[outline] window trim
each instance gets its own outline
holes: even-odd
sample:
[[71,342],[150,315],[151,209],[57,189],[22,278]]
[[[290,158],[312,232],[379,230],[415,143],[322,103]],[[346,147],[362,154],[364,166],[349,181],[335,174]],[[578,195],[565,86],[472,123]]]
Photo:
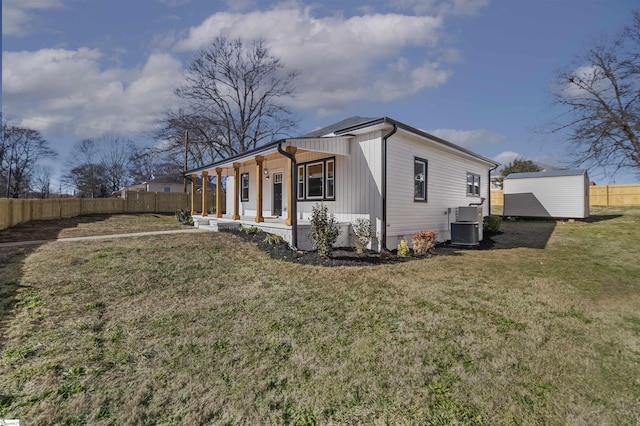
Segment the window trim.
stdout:
[[[241,193],[241,202],[247,202],[249,201],[250,183],[250,178],[249,173],[243,173],[240,175],[241,185],[240,183]],[[246,187],[244,186],[245,178],[246,175],[246,183],[247,183]],[[245,188],[247,190],[246,193],[246,197],[244,196],[244,192]]]
[[[428,179],[428,160],[418,157],[414,157],[414,166],[413,184],[414,202],[422,202],[426,203],[428,200],[428,193],[427,189]],[[416,181],[417,181],[415,173],[415,168],[418,163],[422,164],[424,172],[423,175],[423,197],[416,197],[415,190]]]
[[[471,172],[467,172],[466,187],[466,195],[470,197],[480,197],[481,189],[481,175],[476,173]],[[477,193],[475,192],[477,188]],[[476,184],[477,181],[477,186]],[[471,192],[470,190],[471,187]]]
[[[336,189],[335,185],[336,179],[336,157],[328,157],[302,163],[298,163],[298,168],[297,197],[298,201],[335,201],[336,197]],[[322,164],[322,196],[308,196],[308,167],[312,166]],[[327,185],[328,179],[327,166],[328,162],[333,164],[333,177],[329,179],[333,180],[333,192],[332,196],[327,196]]]

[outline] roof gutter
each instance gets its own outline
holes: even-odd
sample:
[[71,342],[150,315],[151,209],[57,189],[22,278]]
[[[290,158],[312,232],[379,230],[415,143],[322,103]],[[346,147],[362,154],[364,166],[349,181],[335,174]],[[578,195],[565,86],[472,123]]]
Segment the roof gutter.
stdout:
[[298,237],[297,226],[297,163],[294,155],[289,153],[282,149],[282,143],[285,141],[281,141],[277,146],[278,152],[292,161],[291,175],[289,176],[292,196],[292,205],[287,207],[290,209],[291,215],[292,238],[291,243],[293,250],[297,250],[297,235]]
[[495,170],[499,167],[499,164],[494,167],[490,169],[489,168],[487,181],[488,183],[488,190],[487,195],[488,193],[488,214],[491,215],[491,172]]
[[396,133],[398,127],[396,123],[392,123],[393,129],[383,137],[382,142],[382,186],[381,190],[382,202],[382,222],[381,239],[382,239],[381,246],[382,244],[381,251],[387,249],[386,243],[387,237],[387,166],[387,139]]

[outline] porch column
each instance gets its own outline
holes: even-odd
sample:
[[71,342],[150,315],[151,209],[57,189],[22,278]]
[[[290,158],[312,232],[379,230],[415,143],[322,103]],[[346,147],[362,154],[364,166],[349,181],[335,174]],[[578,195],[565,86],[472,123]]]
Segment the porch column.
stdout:
[[207,202],[207,196],[208,172],[203,170],[202,175],[202,216],[208,216],[207,207],[208,203]]
[[234,173],[234,211],[232,217],[233,220],[240,220],[239,210],[240,184],[240,163],[233,163]]
[[[290,182],[287,188],[287,218],[285,223],[288,227],[292,225],[292,210],[291,206],[298,200],[293,200],[292,185],[298,185],[298,182]],[[291,159],[288,159],[287,164],[287,175],[291,180],[293,176],[293,164]],[[285,149],[288,153],[295,156],[298,147],[292,146],[287,146]]]
[[255,223],[264,222],[263,211],[263,166],[264,156],[255,156],[256,166],[256,192],[257,190],[256,199],[256,212]]
[[191,215],[193,215],[197,214],[196,207],[195,194],[196,196],[196,183],[197,175],[195,174],[191,174]]
[[216,168],[216,218],[222,218],[222,205],[221,207],[222,201],[222,168]]

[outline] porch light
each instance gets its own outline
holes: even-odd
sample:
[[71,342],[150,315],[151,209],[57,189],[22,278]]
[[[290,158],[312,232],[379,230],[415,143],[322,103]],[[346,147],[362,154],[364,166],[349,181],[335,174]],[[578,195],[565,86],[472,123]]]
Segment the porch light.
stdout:
[[269,171],[266,167],[264,170],[265,177],[268,181],[270,178]]

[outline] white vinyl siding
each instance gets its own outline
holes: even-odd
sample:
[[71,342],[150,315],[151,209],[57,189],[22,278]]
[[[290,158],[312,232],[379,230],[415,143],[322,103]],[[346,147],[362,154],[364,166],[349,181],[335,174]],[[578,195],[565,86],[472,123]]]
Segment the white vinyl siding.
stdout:
[[531,194],[541,206],[545,208],[551,217],[562,218],[584,218],[589,216],[589,194],[588,177],[584,174],[568,176],[555,176],[531,178],[505,178],[504,183],[504,193],[506,202],[505,211],[515,211],[514,216],[542,216],[537,214],[528,214],[523,206],[511,206],[510,196],[514,194]]
[[[479,161],[439,148],[437,144],[416,136],[409,135],[405,132],[398,132],[388,140],[387,151],[387,246],[394,249],[400,236],[409,239],[416,231],[428,229],[438,231],[438,241],[449,240],[449,221],[455,221],[455,208],[469,205],[469,199],[466,192],[466,183],[467,172],[487,177],[489,165]],[[415,158],[422,158],[428,162],[428,177],[426,181],[426,193],[428,197],[428,203],[418,203],[414,201],[414,169],[406,165],[413,164]],[[488,199],[487,188],[480,186],[480,196]],[[488,215],[488,201],[482,205],[484,215]]]
[[[334,201],[327,203],[329,212],[334,214],[339,222],[351,223],[360,218],[370,219],[374,233],[379,233],[382,215],[381,188],[381,132],[377,131],[355,136],[349,143],[349,155],[337,155],[334,160],[335,175],[334,186]],[[322,153],[307,152],[296,155],[297,163],[315,162],[327,156]],[[298,213],[299,219],[308,220],[315,202],[299,202],[298,207]]]

